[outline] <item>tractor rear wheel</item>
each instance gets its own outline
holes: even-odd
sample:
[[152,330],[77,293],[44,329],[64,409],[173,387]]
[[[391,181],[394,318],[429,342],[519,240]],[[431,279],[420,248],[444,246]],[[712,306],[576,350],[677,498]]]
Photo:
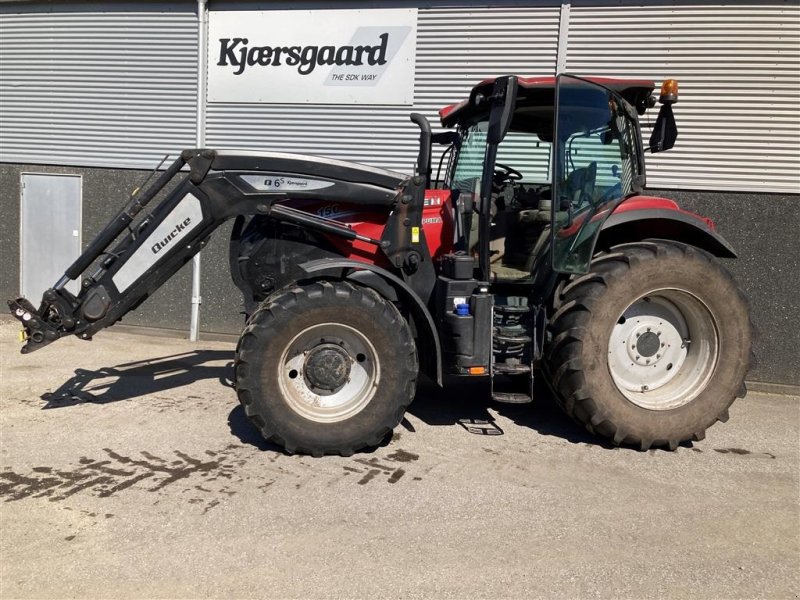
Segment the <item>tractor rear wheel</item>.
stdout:
[[351,455],[359,449],[377,445],[401,420],[414,395],[418,368],[416,350],[408,324],[394,305],[372,290],[341,282],[320,282],[283,290],[266,299],[249,320],[238,345],[235,364],[237,394],[248,417],[266,439],[284,447],[289,453]]
[[643,450],[657,446],[677,447],[682,441],[703,439],[705,430],[717,421],[726,421],[731,403],[746,393],[744,379],[750,366],[752,329],[746,300],[727,271],[702,250],[680,243],[661,240],[620,245],[595,258],[588,274],[571,278],[557,292],[556,309],[550,322],[552,336],[547,355],[547,366],[560,404],[568,414],[591,432],[607,437],[616,444],[635,445]]

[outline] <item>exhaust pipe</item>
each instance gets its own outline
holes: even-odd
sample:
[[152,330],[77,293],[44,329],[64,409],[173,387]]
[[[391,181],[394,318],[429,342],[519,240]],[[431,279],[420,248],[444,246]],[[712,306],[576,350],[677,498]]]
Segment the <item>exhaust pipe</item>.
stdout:
[[425,189],[430,188],[432,168],[431,165],[431,149],[432,137],[430,125],[427,119],[424,115],[417,113],[411,113],[410,120],[419,126],[420,130],[419,145],[420,146],[417,161],[417,172],[416,174],[425,178]]

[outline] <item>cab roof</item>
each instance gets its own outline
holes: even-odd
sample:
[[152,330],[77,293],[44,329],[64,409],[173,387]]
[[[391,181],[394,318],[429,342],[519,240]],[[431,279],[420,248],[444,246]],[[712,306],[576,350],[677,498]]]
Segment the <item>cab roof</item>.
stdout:
[[[518,77],[518,105],[522,102],[527,105],[534,106],[552,107],[554,103],[556,77]],[[480,82],[472,88],[469,98],[457,103],[446,106],[439,111],[442,127],[452,127],[460,121],[471,117],[484,111],[485,107],[477,107],[474,101],[477,94],[490,95],[496,78],[490,78]],[[652,80],[597,77],[585,77],[586,80],[603,86],[619,94],[629,103],[638,108],[652,92],[656,85]]]

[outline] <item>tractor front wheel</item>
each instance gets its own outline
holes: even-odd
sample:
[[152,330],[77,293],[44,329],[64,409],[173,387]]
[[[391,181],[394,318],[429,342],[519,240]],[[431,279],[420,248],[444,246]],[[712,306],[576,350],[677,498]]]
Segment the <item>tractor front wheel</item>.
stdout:
[[677,242],[655,241],[620,245],[594,259],[589,274],[573,278],[558,290],[550,326],[552,335],[547,359],[554,389],[564,410],[590,431],[609,438],[616,444],[636,445],[644,450],[656,445],[674,448],[683,441],[702,439],[707,428],[718,420],[727,421],[728,409],[735,398],[746,394],[744,380],[751,362],[751,327],[747,302],[729,274],[705,252]]
[[265,300],[249,320],[240,340],[235,363],[237,393],[248,417],[266,439],[283,446],[289,453],[350,455],[361,448],[377,445],[400,422],[415,393],[417,370],[416,348],[408,325],[395,306],[372,290],[341,282],[320,282],[281,291]]

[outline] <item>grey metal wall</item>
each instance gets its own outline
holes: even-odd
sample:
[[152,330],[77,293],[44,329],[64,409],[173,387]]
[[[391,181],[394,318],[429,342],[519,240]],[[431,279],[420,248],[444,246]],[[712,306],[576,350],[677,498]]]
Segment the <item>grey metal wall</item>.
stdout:
[[[677,110],[680,127],[680,141],[674,151],[649,158],[650,186],[673,188],[791,192],[800,191],[800,46],[800,6],[788,0],[775,0],[758,4],[687,2],[629,3],[576,2],[571,8],[566,44],[566,70],[574,73],[679,79],[683,88]],[[117,3],[24,3],[0,4],[0,162],[129,167],[148,167],[163,154],[194,145],[197,44],[195,6],[193,2],[151,3],[134,7]],[[408,172],[415,155],[416,134],[407,117],[410,108],[427,114],[435,124],[437,109],[464,96],[471,84],[484,77],[508,72],[523,75],[552,74],[556,69],[560,2],[477,7],[465,0],[463,7],[419,7],[414,107],[210,104],[206,122],[208,146],[266,148],[328,155]],[[236,8],[286,8],[285,3],[258,2]]]
[[559,4],[547,7],[419,8],[414,90],[415,106],[289,105],[212,103],[208,105],[206,136],[208,146],[266,149],[315,154],[356,161],[410,173],[417,150],[418,129],[407,119],[410,111],[425,113],[434,126],[438,125],[438,109],[466,97],[472,85],[484,78],[506,73],[529,75],[554,73],[558,46]]
[[647,6],[599,6],[571,6],[565,70],[575,74],[651,78],[658,81],[675,77],[680,82],[680,99],[675,109],[680,135],[673,151],[647,157],[649,187],[688,189],[787,192],[800,193],[800,6],[796,2],[774,1],[746,5],[738,3],[701,4],[673,2]]
[[138,9],[113,4],[31,3],[0,6],[0,119],[0,162],[127,167],[153,167],[162,155],[194,145],[196,114],[197,27],[194,3],[164,4],[154,2]]

